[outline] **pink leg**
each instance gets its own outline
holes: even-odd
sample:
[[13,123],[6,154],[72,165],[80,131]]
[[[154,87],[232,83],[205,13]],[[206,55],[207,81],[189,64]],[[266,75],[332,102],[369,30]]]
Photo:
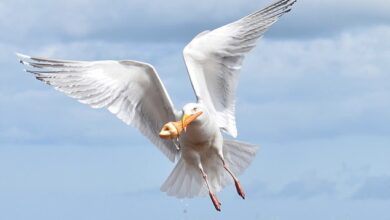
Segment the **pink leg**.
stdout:
[[241,185],[239,181],[228,167],[225,162],[225,161],[221,156],[221,159],[223,163],[224,169],[230,174],[234,181],[237,192],[244,200],[245,198],[245,193],[242,186]]
[[207,176],[203,170],[204,169],[200,168],[201,174],[202,172],[203,179],[204,179],[208,189],[210,198],[213,203],[214,206],[217,211],[221,211],[221,204],[217,197],[214,193],[211,192],[207,178]]

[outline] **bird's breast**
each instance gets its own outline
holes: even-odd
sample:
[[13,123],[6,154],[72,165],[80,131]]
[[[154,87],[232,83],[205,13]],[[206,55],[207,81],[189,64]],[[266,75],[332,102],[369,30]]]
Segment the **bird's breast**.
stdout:
[[219,131],[218,126],[211,121],[207,121],[205,122],[195,122],[191,124],[187,127],[186,131],[182,133],[180,140],[182,144],[186,147],[199,148],[203,148],[211,145],[213,142],[216,136]]

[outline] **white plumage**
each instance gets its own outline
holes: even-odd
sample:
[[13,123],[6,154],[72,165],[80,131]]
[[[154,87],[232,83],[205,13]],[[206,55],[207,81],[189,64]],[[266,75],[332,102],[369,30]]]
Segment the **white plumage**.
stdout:
[[171,100],[158,76],[154,68],[148,64],[136,61],[79,61],[57,60],[27,56],[21,54],[17,54],[22,63],[33,68],[33,70],[26,69],[26,71],[34,74],[36,78],[52,86],[56,89],[81,102],[89,105],[93,108],[106,108],[120,119],[127,124],[131,124],[137,128],[157,146],[173,163],[178,154],[172,142],[166,140],[160,139],[157,135],[164,123],[168,121],[176,119],[174,108]]
[[196,36],[185,48],[183,52],[189,75],[199,103],[203,102],[217,119],[217,122],[222,130],[236,138],[237,132],[235,120],[235,91],[237,86],[239,75],[244,57],[251,49],[255,47],[257,39],[282,15],[290,10],[296,0],[281,0],[261,10],[251,14],[239,20],[211,31],[205,31]]
[[[36,78],[52,86],[56,89],[94,108],[106,108],[124,122],[135,126],[173,162],[178,159],[176,166],[161,188],[166,194],[182,198],[209,194],[216,209],[220,210],[220,203],[215,194],[228,184],[234,182],[240,196],[245,197],[243,190],[236,176],[242,173],[255,156],[256,148],[252,145],[223,138],[222,131],[234,137],[238,136],[235,119],[235,93],[244,56],[255,46],[256,42],[271,25],[277,21],[279,17],[290,10],[296,0],[280,0],[265,8],[234,22],[214,30],[200,33],[184,48],[183,54],[193,88],[197,98],[197,103],[188,103],[181,112],[175,109],[169,96],[155,69],[149,64],[136,61],[80,61],[60,60],[26,56],[21,54],[17,54],[21,63],[27,66],[26,71],[34,74]],[[184,123],[185,117],[200,113],[184,126],[185,130],[177,140],[168,140],[159,137],[160,129],[164,127],[164,123],[180,120]]]

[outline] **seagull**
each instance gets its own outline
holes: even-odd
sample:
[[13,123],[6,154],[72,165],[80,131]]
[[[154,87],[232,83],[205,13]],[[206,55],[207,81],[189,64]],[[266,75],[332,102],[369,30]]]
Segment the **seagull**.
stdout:
[[257,146],[237,141],[225,136],[238,137],[235,118],[235,93],[244,56],[255,47],[258,39],[284,14],[290,11],[296,0],[279,0],[266,7],[229,24],[210,31],[201,32],[184,48],[183,54],[187,69],[196,97],[196,102],[187,104],[180,111],[175,108],[168,93],[153,66],[147,63],[131,60],[78,61],[53,59],[29,56],[17,53],[18,60],[27,67],[25,71],[31,73],[38,79],[82,103],[89,105],[93,108],[106,108],[126,124],[134,126],[155,145],[173,162],[177,161],[173,170],[161,187],[161,191],[178,198],[191,198],[197,196],[209,196],[216,210],[221,211],[221,203],[215,194],[229,184],[235,184],[238,195],[245,199],[245,192],[237,176],[241,174],[250,164],[256,154]]

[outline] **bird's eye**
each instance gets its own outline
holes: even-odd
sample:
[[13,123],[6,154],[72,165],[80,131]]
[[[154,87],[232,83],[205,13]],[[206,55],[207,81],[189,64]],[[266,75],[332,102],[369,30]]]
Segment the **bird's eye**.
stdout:
[[196,112],[198,109],[199,108],[195,107],[191,110],[194,112]]

